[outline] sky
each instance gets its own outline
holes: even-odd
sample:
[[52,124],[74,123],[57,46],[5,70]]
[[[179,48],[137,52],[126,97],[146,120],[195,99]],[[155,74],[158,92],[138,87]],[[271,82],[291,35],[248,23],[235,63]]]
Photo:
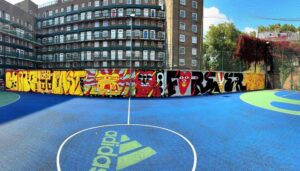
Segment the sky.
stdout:
[[[285,24],[293,24],[298,27],[300,24],[300,4],[300,0],[205,0],[204,5],[204,32],[207,32],[209,25],[214,24],[225,22],[233,22],[239,30],[244,31],[244,32],[257,30],[257,27],[261,25],[278,24],[276,23]],[[287,21],[277,21],[263,18],[273,18],[277,19],[281,18],[290,19],[295,19],[299,20],[299,21],[295,22]]]
[[[293,24],[300,27],[300,0],[204,0],[204,34],[206,33],[210,25],[215,24],[226,22],[233,22],[239,30],[246,32],[253,31],[257,30],[257,27],[261,25],[278,24],[276,23],[285,24]],[[276,21],[268,19],[262,19],[264,18],[276,18],[274,19],[283,18],[287,19],[289,18],[294,19],[298,19],[299,21],[295,22],[289,21]],[[50,0],[31,0],[39,5],[47,3]],[[23,0],[6,0],[13,4],[14,4]]]

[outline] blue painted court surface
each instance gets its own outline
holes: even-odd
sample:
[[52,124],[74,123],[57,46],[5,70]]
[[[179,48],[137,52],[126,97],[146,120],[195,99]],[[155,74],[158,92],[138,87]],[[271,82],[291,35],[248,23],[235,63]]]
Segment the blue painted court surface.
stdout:
[[[130,108],[128,112],[128,99],[124,98],[117,99],[49,95],[45,94],[21,93],[12,93],[12,103],[2,100],[7,104],[0,107],[0,135],[1,139],[0,148],[0,170],[102,170],[122,170],[146,171],[161,170],[165,171],[216,170],[299,170],[300,166],[300,92],[284,91],[258,91],[254,92],[227,94],[211,96],[159,99],[131,99]],[[0,92],[0,101],[8,96]]]

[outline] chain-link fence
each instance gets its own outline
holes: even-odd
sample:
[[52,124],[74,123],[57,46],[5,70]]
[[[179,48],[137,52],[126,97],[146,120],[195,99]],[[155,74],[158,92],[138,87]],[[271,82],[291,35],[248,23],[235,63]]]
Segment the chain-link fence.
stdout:
[[274,50],[273,58],[268,60],[268,66],[267,68],[264,61],[253,63],[248,63],[234,56],[234,52],[228,51],[213,51],[212,53],[208,53],[204,54],[201,64],[201,70],[219,71],[230,72],[246,72],[263,73],[267,73],[267,88],[279,89],[296,90],[300,90],[300,53],[291,52],[287,50],[283,49]]
[[273,59],[273,71],[268,74],[271,79],[273,87],[271,88],[277,88],[291,90],[300,90],[300,52],[291,52],[287,50],[283,49],[277,49],[275,52],[275,56]]
[[249,69],[250,68],[250,64],[248,64],[245,62],[235,57],[234,56],[234,52],[230,51],[212,51],[214,52],[204,54],[203,57],[200,70],[218,71],[233,72],[243,72]]

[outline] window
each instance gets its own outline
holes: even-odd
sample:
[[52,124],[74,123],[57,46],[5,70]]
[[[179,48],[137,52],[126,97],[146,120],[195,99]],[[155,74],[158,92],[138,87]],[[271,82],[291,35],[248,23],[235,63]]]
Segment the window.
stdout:
[[192,13],[192,20],[197,21],[197,13]]
[[111,59],[114,60],[116,59],[116,52],[117,51],[113,50],[111,52]]
[[74,5],[74,11],[77,11],[78,9],[78,5]]
[[143,37],[144,39],[148,39],[149,38],[148,33],[149,31],[148,30],[144,30],[143,33]]
[[100,27],[100,25],[99,21],[96,21],[95,23],[95,27]]
[[180,16],[181,18],[185,18],[186,16],[186,11],[184,10],[180,10]]
[[186,5],[186,0],[180,0],[180,5]]
[[151,16],[152,17],[156,17],[156,10],[155,9],[151,9],[151,14],[150,12]]
[[67,12],[71,12],[71,6],[68,6],[67,8]]
[[99,7],[100,5],[99,0],[95,1],[95,7]]
[[111,17],[116,17],[117,15],[117,10],[115,9],[111,9]]
[[60,17],[60,24],[64,24],[64,17],[62,17],[64,16]]
[[102,57],[107,58],[108,56],[108,51],[103,51],[102,53]]
[[111,39],[116,39],[116,30],[111,30]]
[[64,53],[60,53],[59,56],[59,62],[63,62],[64,60]]
[[81,13],[80,15],[81,17],[80,18],[81,20],[85,20],[85,13]]
[[104,38],[108,38],[108,31],[103,31],[102,34],[103,39]]
[[118,11],[118,15],[119,17],[123,17],[124,15],[124,13],[123,8],[119,8]]
[[141,0],[135,0],[135,4],[141,4]]
[[192,55],[197,55],[197,48],[192,48]]
[[197,60],[193,59],[192,58],[191,65],[193,66],[197,66]]
[[148,50],[143,50],[143,60],[148,60]]
[[118,37],[119,39],[123,39],[124,32],[123,29],[119,29],[118,32]]
[[94,47],[96,48],[100,47],[100,46],[99,42],[94,42]]
[[179,64],[180,66],[184,66],[185,64],[185,59],[181,59],[183,58],[179,59]]
[[144,17],[149,17],[149,9],[144,9]]
[[127,57],[125,58],[130,58],[131,56],[131,51],[126,51],[125,56]]
[[140,58],[141,56],[141,52],[139,51],[135,51],[134,54],[135,58]]
[[60,43],[64,43],[64,35],[60,35]]
[[74,14],[73,16],[73,20],[76,21],[78,21],[78,14]]
[[73,38],[74,40],[78,40],[78,34],[76,32],[74,35],[73,33]]
[[103,6],[108,6],[108,0],[103,0]]
[[73,30],[78,30],[78,25],[76,24],[74,25],[73,26]]
[[181,22],[180,23],[180,30],[185,30],[186,26],[185,23]]
[[91,60],[91,51],[87,51],[87,60]]
[[150,39],[155,39],[156,38],[156,34],[155,30],[150,30]]
[[192,25],[192,32],[197,33],[197,25]]
[[95,11],[94,15],[95,15],[96,18],[100,17],[100,11]]
[[81,32],[80,35],[80,39],[81,41],[85,40],[85,32]]
[[92,33],[93,32],[89,31],[87,33],[87,40],[91,40],[92,38]]
[[132,41],[128,40],[126,42],[126,47],[131,47],[131,42]]
[[94,38],[100,38],[100,31],[95,31],[94,34]]
[[86,18],[88,19],[92,19],[92,12],[90,10],[88,13],[87,11],[87,14]]
[[123,59],[123,51],[122,50],[118,50],[118,59],[121,60]]
[[185,54],[185,47],[179,47],[179,54]]
[[197,44],[197,37],[195,36],[192,37],[192,42],[193,44]]
[[181,34],[180,35],[180,42],[185,42],[185,35]]
[[66,18],[66,22],[71,22],[71,16],[67,16]]
[[197,8],[197,2],[196,1],[192,1],[192,8]]
[[155,60],[155,51],[151,51],[150,54],[150,60]]

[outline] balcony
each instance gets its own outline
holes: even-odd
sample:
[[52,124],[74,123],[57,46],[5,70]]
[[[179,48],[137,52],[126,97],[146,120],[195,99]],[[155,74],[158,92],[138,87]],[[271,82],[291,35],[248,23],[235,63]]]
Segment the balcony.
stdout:
[[27,60],[32,61],[37,61],[37,57],[35,56],[31,56],[23,54],[21,54],[14,52],[0,52],[0,56],[12,58],[19,59]]
[[[58,49],[51,51],[46,51],[38,52],[43,54],[60,53],[70,53],[74,52],[91,51],[103,51],[120,50],[127,50],[127,51],[131,50],[131,47],[121,46],[112,46],[108,47],[100,47],[96,48],[92,47],[79,48],[75,49]],[[157,47],[153,46],[141,46],[139,47],[132,47],[132,50],[135,51],[151,50],[158,51],[164,51],[164,49],[162,48]]]
[[80,9],[76,11],[65,12],[61,13],[55,14],[54,15],[42,18],[38,18],[38,21],[46,20],[51,19],[58,17],[70,15],[77,14],[84,12],[89,12],[89,11],[93,12],[99,10],[108,10],[116,8],[125,8],[123,9],[132,8],[137,8],[141,9],[146,8],[151,9],[162,10],[161,6],[157,5],[153,5],[139,4],[116,4],[114,5],[105,6],[93,7],[89,7]]
[[[112,26],[106,26],[100,27],[86,28],[82,28],[77,30],[65,31],[57,32],[42,34],[38,34],[38,36],[36,37],[40,38],[53,36],[60,35],[72,34],[77,33],[91,31],[106,31],[114,29],[118,29],[131,30],[131,27],[130,25],[116,25]],[[146,25],[140,26],[135,26],[135,24],[132,28],[134,30],[142,30],[146,29],[149,30],[164,31],[164,28],[156,26],[150,26]]]
[[27,34],[23,34],[17,33],[17,32],[13,30],[9,30],[8,28],[1,28],[0,26],[0,32],[6,34],[7,34],[14,37],[25,40],[26,41],[30,42],[37,45],[41,45],[38,41],[31,36]]

